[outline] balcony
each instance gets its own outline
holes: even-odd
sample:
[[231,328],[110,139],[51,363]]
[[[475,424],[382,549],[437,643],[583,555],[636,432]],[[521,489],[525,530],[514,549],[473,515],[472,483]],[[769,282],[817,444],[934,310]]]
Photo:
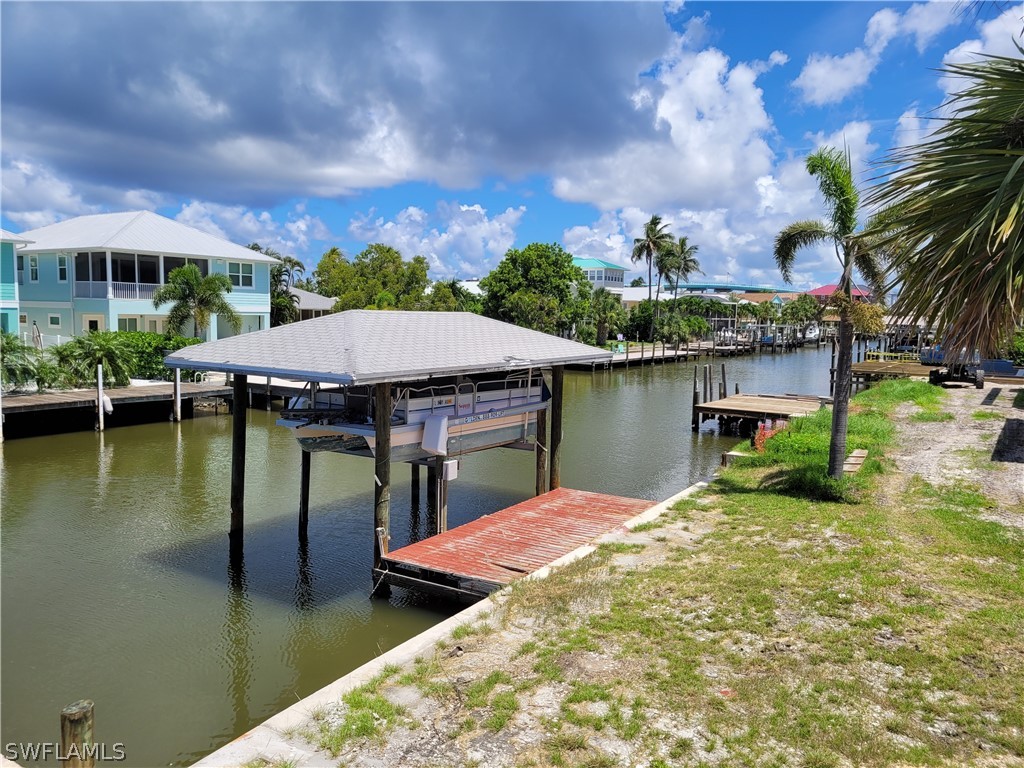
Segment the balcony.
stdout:
[[[156,284],[146,284],[123,282],[111,282],[109,298],[118,299],[141,300],[151,301],[155,292],[160,286]],[[108,298],[108,283],[104,281],[75,281],[74,296],[78,298]]]

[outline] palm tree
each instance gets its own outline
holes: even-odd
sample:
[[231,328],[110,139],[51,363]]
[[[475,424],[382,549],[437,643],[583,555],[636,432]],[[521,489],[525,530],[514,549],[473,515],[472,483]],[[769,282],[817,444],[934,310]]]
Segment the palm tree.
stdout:
[[671,249],[659,252],[655,258],[655,267],[658,277],[655,306],[655,321],[660,317],[660,290],[663,276],[670,279],[677,274],[681,265],[681,256],[676,247],[671,248]]
[[128,386],[131,374],[135,371],[136,355],[125,335],[111,331],[96,331],[75,338],[71,343],[76,358],[75,362],[80,368],[82,380],[94,382],[98,364],[102,364],[104,383],[113,383],[119,386]]
[[615,326],[622,312],[622,306],[620,297],[603,287],[595,290],[591,297],[591,307],[596,327],[596,346],[604,346],[607,341],[610,330]]
[[190,320],[194,325],[194,335],[198,338],[209,326],[212,315],[217,315],[227,320],[236,334],[241,330],[242,319],[223,295],[232,291],[230,279],[224,274],[213,274],[203,277],[196,265],[188,263],[171,271],[166,284],[161,286],[154,292],[153,303],[156,309],[167,303],[173,303],[167,319],[167,331],[173,335],[179,335]]
[[884,162],[891,174],[870,198],[870,204],[890,206],[892,213],[874,231],[892,251],[885,288],[901,290],[891,310],[895,315],[936,328],[947,349],[979,349],[985,354],[994,354],[1024,320],[1024,68],[1024,59],[989,56],[971,62],[944,66],[943,73],[966,81],[963,89],[952,95],[945,105],[946,114],[937,130],[923,142],[892,151]]
[[273,327],[297,321],[300,316],[298,305],[299,297],[291,291],[291,272],[289,267],[282,259],[282,263],[274,264],[270,271],[270,322]]
[[872,241],[856,237],[859,194],[854,184],[849,154],[832,147],[824,147],[807,157],[806,168],[816,178],[829,215],[827,220],[794,222],[776,236],[773,257],[785,281],[790,284],[796,253],[804,247],[828,242],[832,244],[842,269],[837,289],[840,321],[828,470],[829,476],[837,480],[842,478],[845,454],[852,367],[853,335],[854,330],[851,314],[853,277],[855,269],[877,290],[880,274],[876,252],[871,246]]
[[675,249],[678,255],[678,259],[675,263],[676,268],[675,277],[676,290],[678,290],[679,281],[688,282],[692,274],[697,273],[702,275],[704,274],[700,267],[699,260],[695,257],[700,247],[696,245],[689,245],[687,236],[680,236]]
[[[634,245],[631,256],[631,261],[635,264],[641,261],[646,261],[648,268],[648,277],[649,301],[653,301],[652,291],[653,269],[657,257],[661,254],[672,250],[675,245],[674,237],[667,229],[668,224],[663,224],[660,215],[652,215],[651,219],[645,224],[643,236],[634,240]],[[650,331],[653,339],[654,317],[653,312]]]
[[32,380],[35,374],[35,356],[36,350],[31,346],[24,343],[18,335],[4,331],[0,331],[0,386],[4,387],[11,386],[16,387]]

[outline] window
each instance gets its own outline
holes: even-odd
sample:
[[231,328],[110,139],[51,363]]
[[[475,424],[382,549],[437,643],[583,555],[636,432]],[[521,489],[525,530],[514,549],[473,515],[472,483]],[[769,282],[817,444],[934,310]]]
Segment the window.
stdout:
[[29,258],[29,276],[30,282],[38,282],[39,278],[38,257],[32,254]]
[[175,269],[182,267],[185,263],[185,259],[177,257],[164,256],[164,283],[167,283],[170,273]]
[[154,319],[149,319],[147,322],[147,331],[154,333],[160,333],[162,321]]
[[48,328],[61,328],[61,316],[58,314],[48,314]]
[[118,331],[138,331],[138,318],[122,318],[124,317],[118,319]]
[[93,252],[90,254],[91,268],[91,280],[94,282],[107,282],[106,254],[102,252]]
[[253,264],[248,264],[232,262],[228,264],[228,273],[232,286],[249,288],[253,287]]
[[136,258],[134,254],[122,253],[111,253],[111,262],[112,280],[116,282],[132,283],[136,283]]
[[58,282],[68,282],[68,255],[58,255],[57,259],[58,267]]
[[17,281],[20,286],[24,284],[24,254],[17,254]]

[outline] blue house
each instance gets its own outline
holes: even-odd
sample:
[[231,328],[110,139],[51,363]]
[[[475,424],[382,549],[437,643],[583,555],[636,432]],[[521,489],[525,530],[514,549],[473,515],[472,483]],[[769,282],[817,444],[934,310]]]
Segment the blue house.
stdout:
[[4,229],[0,229],[0,330],[10,333],[19,333],[19,287],[17,277],[15,246],[27,244],[28,240]]
[[596,288],[604,288],[620,294],[624,286],[625,268],[613,263],[594,258],[573,257],[573,264],[583,270],[588,280]]
[[[151,298],[173,269],[191,262],[204,274],[219,273],[229,276],[233,289],[225,297],[242,318],[242,333],[269,327],[270,299],[270,270],[276,259],[148,211],[81,216],[22,233],[20,238],[27,243],[16,250],[20,310],[19,331],[31,334],[34,324],[44,336],[73,336],[93,330],[133,330],[163,332],[170,305],[155,309]],[[214,316],[206,333],[207,341],[234,335],[230,325]]]

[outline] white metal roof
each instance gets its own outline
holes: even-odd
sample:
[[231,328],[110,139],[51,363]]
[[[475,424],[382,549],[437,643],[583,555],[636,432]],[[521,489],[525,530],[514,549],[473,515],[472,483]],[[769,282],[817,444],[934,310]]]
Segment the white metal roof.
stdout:
[[577,363],[603,362],[611,359],[611,352],[470,313],[352,310],[184,348],[165,358],[169,367],[271,376],[348,385],[409,381],[432,377]]
[[19,244],[31,243],[32,241],[10,231],[0,228],[0,242]]
[[331,311],[336,302],[335,298],[327,297],[298,288],[292,287],[288,291],[299,299],[297,307],[301,310],[322,311]]
[[145,252],[268,263],[277,263],[276,259],[149,211],[98,214],[76,217],[23,233],[21,237],[30,239],[34,243],[23,252],[46,252],[88,250],[106,250],[131,252]]

